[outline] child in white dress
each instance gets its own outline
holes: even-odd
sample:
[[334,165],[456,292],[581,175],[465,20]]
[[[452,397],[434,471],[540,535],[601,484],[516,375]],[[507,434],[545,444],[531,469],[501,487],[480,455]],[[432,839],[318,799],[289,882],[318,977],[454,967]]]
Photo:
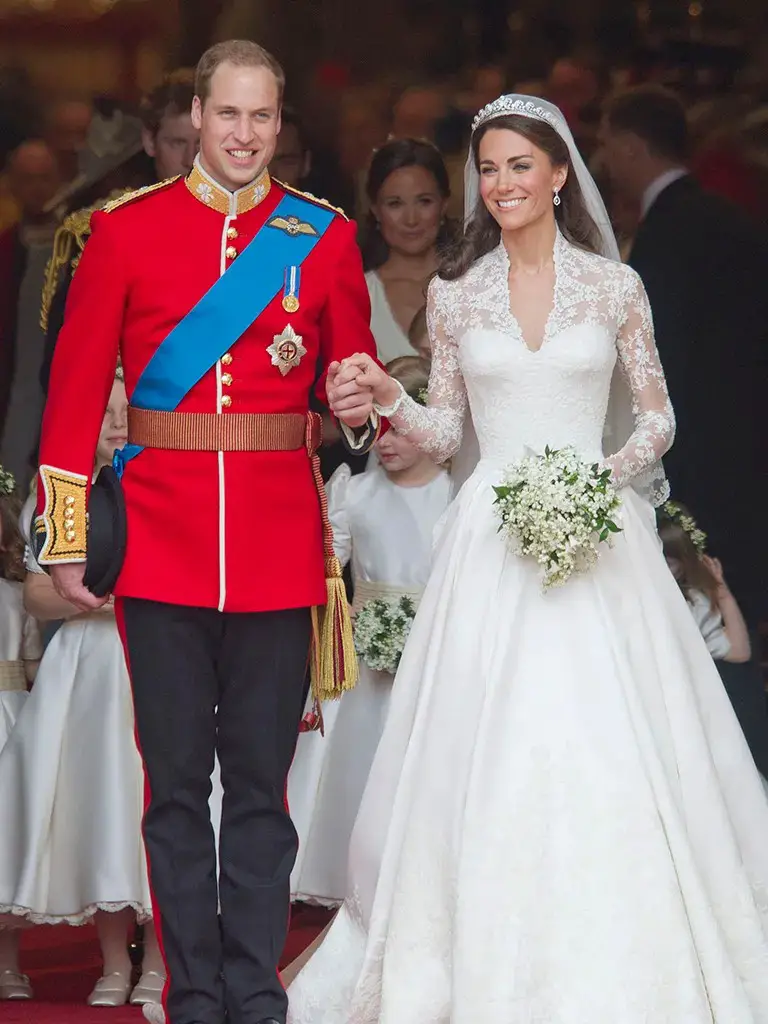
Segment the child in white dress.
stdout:
[[[3,747],[27,698],[29,685],[34,679],[42,652],[40,632],[36,620],[25,611],[23,603],[24,542],[19,523],[21,505],[12,475],[0,468],[0,752]],[[17,932],[0,928],[0,1000],[29,998],[32,994],[28,978],[19,971],[19,937]]]
[[748,629],[737,602],[726,582],[721,563],[705,554],[706,537],[685,507],[677,502],[667,502],[659,512],[659,532],[667,562],[686,599],[713,660],[738,664],[748,662],[752,654]]
[[[348,466],[342,465],[330,479],[327,489],[336,555],[345,566],[351,559],[355,613],[371,598],[409,595],[417,602],[429,575],[433,530],[448,506],[450,486],[448,474],[406,440],[390,432],[377,443],[374,469],[353,477]],[[292,878],[293,900],[333,905],[344,899],[347,853],[351,832],[388,709],[393,676],[370,668],[360,659],[360,683],[340,701],[324,705],[324,736],[319,732],[301,733],[288,784],[289,805],[299,836],[299,851]],[[387,368],[416,397],[427,385],[428,370],[421,358],[404,356],[392,361]]]
[[[143,809],[143,773],[135,741],[130,685],[111,602],[96,613],[84,614],[59,597],[28,548],[25,604],[41,621],[65,620],[46,649],[33,691],[0,757],[0,911],[4,924],[68,923],[76,926],[95,919],[104,963],[103,974],[87,1001],[93,1006],[121,1006],[128,1000],[137,1005],[159,999],[164,983],[164,968],[151,919],[151,903],[141,825]],[[99,439],[95,472],[110,461],[114,450],[126,441],[127,403],[124,383],[116,376]],[[143,972],[134,989],[127,941],[137,919],[145,923]]]
[[762,670],[752,655],[749,631],[736,599],[726,582],[721,562],[706,555],[706,537],[686,508],[677,502],[667,502],[658,513],[659,531],[668,565],[682,590],[691,612],[717,668],[764,784],[768,790],[768,721]]
[[40,632],[36,620],[26,612],[23,605],[24,543],[19,524],[21,502],[16,492],[12,475],[0,468],[0,751],[4,745],[27,696],[28,686],[33,680],[42,654]]

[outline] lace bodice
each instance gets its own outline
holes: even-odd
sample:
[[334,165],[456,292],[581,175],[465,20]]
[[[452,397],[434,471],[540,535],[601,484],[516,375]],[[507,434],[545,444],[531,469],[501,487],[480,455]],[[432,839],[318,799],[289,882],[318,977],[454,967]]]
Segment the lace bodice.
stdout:
[[[508,283],[509,261],[503,244],[479,260],[459,281],[432,280],[427,309],[433,356],[427,409],[405,396],[390,417],[391,425],[442,462],[460,447],[467,401],[478,438],[481,458],[504,466],[520,458],[525,451],[572,445],[586,458],[605,459],[617,486],[624,486],[653,466],[670,447],[674,434],[674,416],[656,347],[649,303],[639,276],[628,267],[578,249],[558,234],[555,246],[555,294],[540,350],[529,350],[510,308]],[[603,452],[603,438],[612,379],[617,363],[631,394],[635,431],[618,451]]]

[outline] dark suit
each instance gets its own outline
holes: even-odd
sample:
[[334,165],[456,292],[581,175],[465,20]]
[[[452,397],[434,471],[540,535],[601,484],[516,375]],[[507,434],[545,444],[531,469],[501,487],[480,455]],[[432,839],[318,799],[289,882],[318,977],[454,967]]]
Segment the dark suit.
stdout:
[[0,438],[2,438],[14,378],[16,359],[16,343],[19,291],[26,269],[27,251],[22,242],[19,226],[15,225],[0,234]]
[[740,211],[726,201],[703,192],[688,175],[665,188],[641,223],[629,261],[642,277],[651,302],[659,350],[677,418],[677,438],[665,462],[674,497],[687,504],[709,537],[711,553],[722,559],[726,576],[751,623],[765,614],[768,593],[767,546],[763,538],[766,503],[766,436],[763,409],[768,398],[766,363],[768,356],[768,242]]

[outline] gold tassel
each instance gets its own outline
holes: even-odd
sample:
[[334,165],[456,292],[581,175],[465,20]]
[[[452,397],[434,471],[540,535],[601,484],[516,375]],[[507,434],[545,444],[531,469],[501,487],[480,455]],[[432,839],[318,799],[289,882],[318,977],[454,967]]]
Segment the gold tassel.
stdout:
[[338,560],[334,557],[326,567],[327,604],[325,608],[313,609],[313,631],[316,650],[312,660],[313,674],[313,694],[319,702],[339,698],[346,691],[353,689],[358,680],[358,668],[346,590]]
[[325,560],[327,596],[326,607],[312,607],[312,646],[310,662],[312,693],[316,702],[340,698],[344,692],[353,689],[358,680],[358,665],[354,645],[352,625],[341,565],[333,550],[333,534],[328,512],[328,502],[322,477],[319,458],[316,453],[319,444],[320,416],[310,412],[307,435],[307,444],[320,503]]

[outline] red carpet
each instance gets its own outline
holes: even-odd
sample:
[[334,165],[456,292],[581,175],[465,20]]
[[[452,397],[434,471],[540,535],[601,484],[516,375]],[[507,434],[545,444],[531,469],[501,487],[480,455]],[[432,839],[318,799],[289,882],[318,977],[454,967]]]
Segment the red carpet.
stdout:
[[[29,974],[35,991],[35,1000],[30,1002],[0,1002],[0,1024],[141,1024],[143,1018],[140,1008],[92,1009],[84,1003],[100,973],[99,950],[94,928],[90,927],[74,928],[64,927],[37,927],[23,934],[21,959],[22,969]],[[311,942],[328,921],[329,913],[320,909],[302,907],[295,910],[284,956],[284,963],[290,962]]]

